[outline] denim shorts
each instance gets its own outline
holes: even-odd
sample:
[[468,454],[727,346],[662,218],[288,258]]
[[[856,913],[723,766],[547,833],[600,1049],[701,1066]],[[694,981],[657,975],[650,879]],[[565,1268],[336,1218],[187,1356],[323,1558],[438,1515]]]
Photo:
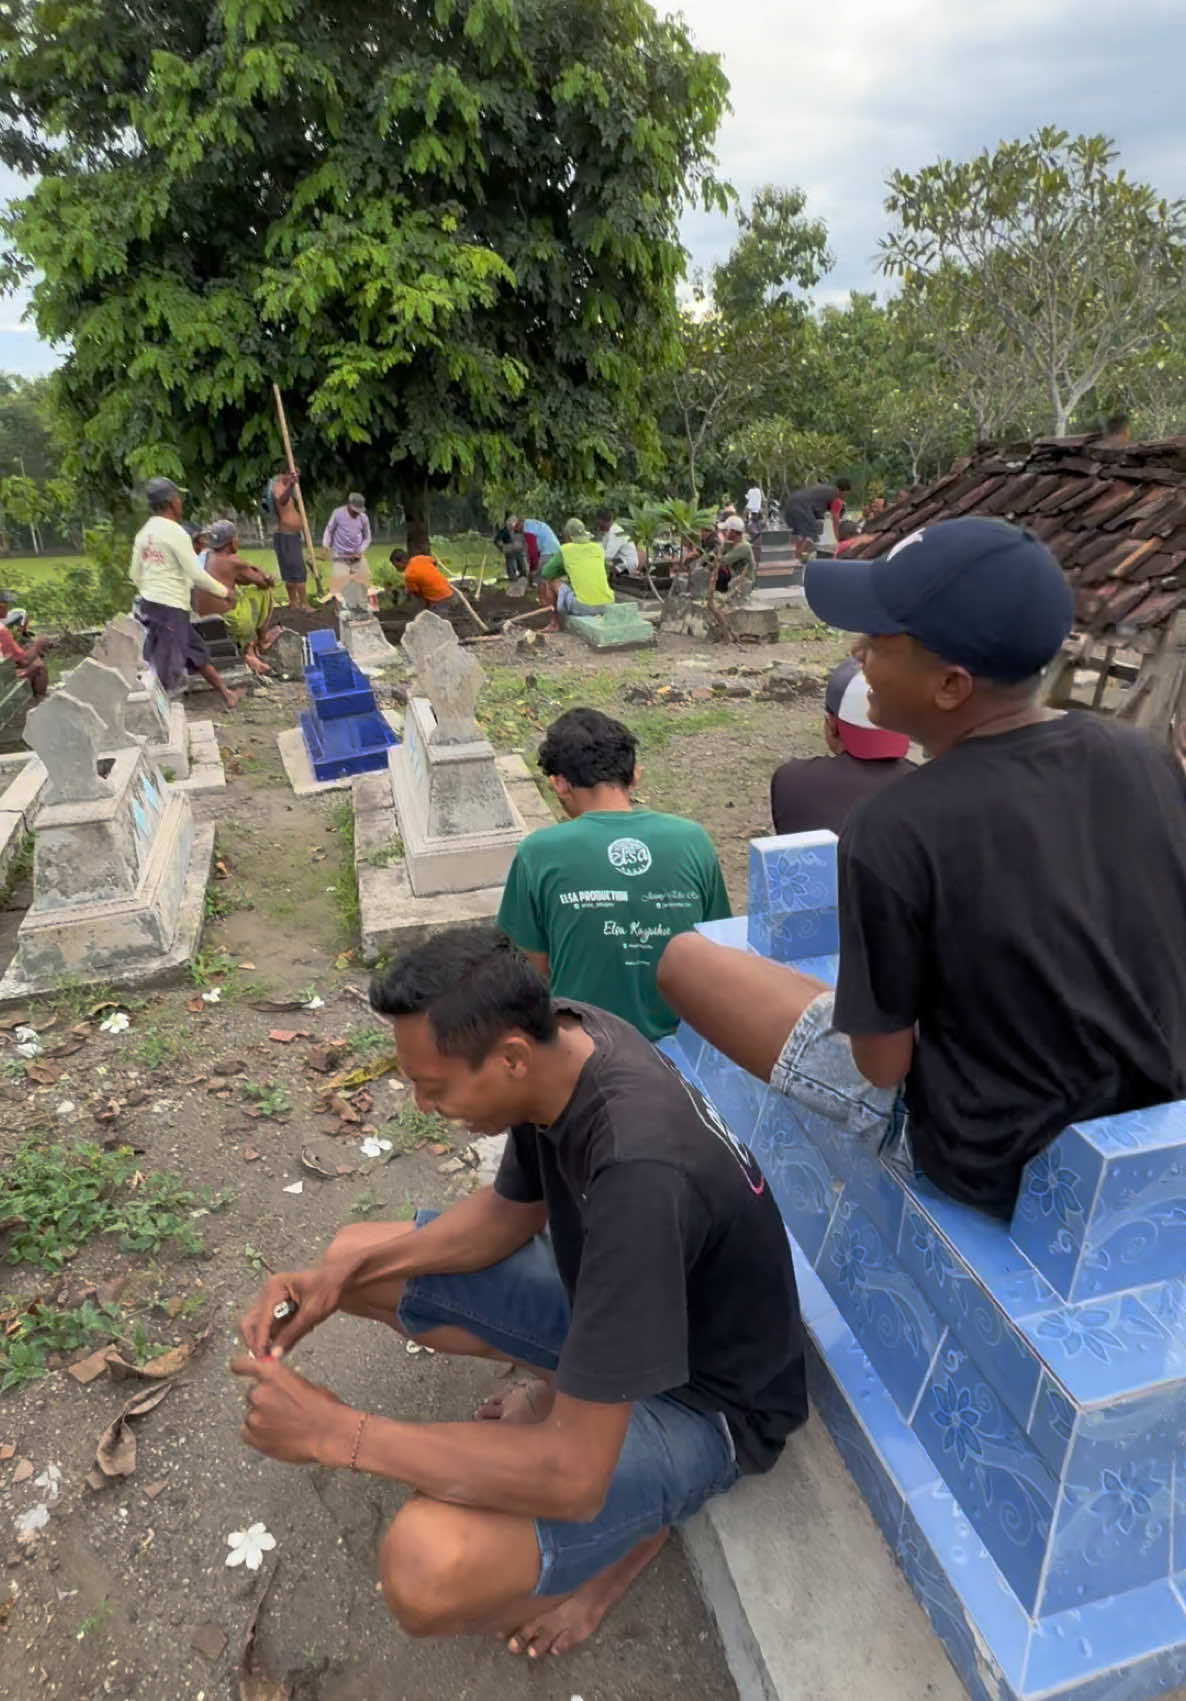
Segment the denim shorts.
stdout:
[[[721,1415],[697,1411],[667,1394],[637,1401],[605,1500],[596,1518],[586,1523],[535,1519],[541,1565],[535,1595],[566,1595],[620,1559],[645,1538],[685,1522],[711,1498],[730,1489],[740,1476],[728,1427]],[[539,1236],[509,1257],[481,1271],[464,1274],[420,1276],[407,1280],[397,1315],[401,1330],[418,1336],[445,1324],[464,1328],[518,1364],[554,1370],[571,1320],[568,1302],[547,1237]],[[436,1217],[436,1211],[420,1210],[415,1217],[417,1228]]]
[[557,596],[557,608],[559,612],[566,615],[589,616],[602,616],[610,604],[586,605],[577,599],[570,583],[563,579],[559,585]]
[[853,1061],[849,1039],[833,1027],[834,993],[828,992],[818,995],[803,1012],[786,1041],[769,1079],[773,1088],[841,1126],[845,1132],[875,1148],[884,1160],[913,1174],[914,1169],[900,1088],[881,1089],[866,1081]]

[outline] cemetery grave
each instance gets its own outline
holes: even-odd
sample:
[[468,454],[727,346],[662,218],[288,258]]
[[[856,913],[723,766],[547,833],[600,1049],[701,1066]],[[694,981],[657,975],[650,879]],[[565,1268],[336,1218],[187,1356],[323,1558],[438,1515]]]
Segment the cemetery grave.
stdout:
[[[466,1694],[474,1701],[641,1701],[658,1695],[732,1701],[734,1683],[683,1553],[672,1543],[595,1641],[547,1671],[527,1670],[496,1645],[412,1643],[393,1631],[374,1586],[374,1546],[399,1492],[372,1480],[281,1468],[245,1451],[237,1439],[241,1397],[224,1370],[239,1309],[267,1270],[302,1264],[343,1221],[404,1216],[414,1202],[440,1206],[476,1181],[465,1133],[420,1117],[391,1073],[346,1086],[338,1080],[383,1064],[386,1037],[364,1003],[368,971],[361,961],[354,859],[366,818],[350,810],[350,789],[294,797],[275,744],[309,701],[301,680],[273,682],[211,728],[225,763],[226,787],[190,803],[217,832],[201,945],[177,986],[139,990],[73,984],[0,1013],[0,1080],[0,1179],[31,1135],[42,1147],[54,1189],[85,1173],[75,1146],[132,1148],[130,1177],[112,1196],[122,1209],[143,1195],[164,1200],[137,1220],[148,1250],[124,1248],[125,1231],[90,1236],[58,1270],[14,1261],[0,1276],[4,1329],[27,1328],[43,1364],[0,1399],[0,1688],[63,1701],[238,1695],[236,1672],[263,1589],[254,1645],[261,1666],[290,1701],[350,1701]],[[642,741],[643,798],[703,819],[718,844],[735,901],[742,900],[748,839],[764,828],[769,770],[782,756],[815,748],[820,697],[734,699],[712,689],[727,658],[675,637],[655,651],[600,657],[564,634],[519,653],[515,635],[475,649],[485,677],[473,711],[499,771],[532,758],[544,725],[572,703],[589,700],[635,725]],[[300,1368],[347,1398],[412,1418],[464,1417],[493,1384],[488,1368],[378,1351],[373,1334],[336,1319],[301,1349]],[[130,1365],[177,1353],[166,1398],[128,1426],[138,1445],[134,1474],[88,1489],[98,1439],[143,1381],[70,1374],[111,1342]],[[0,832],[8,810],[17,820],[6,907],[0,908],[0,962],[11,959],[33,893],[24,828],[47,787],[29,751],[0,769]],[[226,1568],[227,1534],[258,1520],[276,1537],[276,1572]],[[808,628],[777,659],[822,674],[835,657]],[[22,1057],[14,1031],[23,1016],[38,1036],[39,1055]],[[16,1524],[44,1504],[48,1521],[21,1542]],[[100,1312],[99,1333],[80,1334],[89,1289]],[[174,1227],[203,1242],[197,1257],[162,1231]],[[57,1321],[37,1323],[25,1309],[37,1294]],[[62,1473],[56,1497],[37,1483],[51,1465]],[[187,724],[210,712],[202,695],[187,702]],[[393,714],[391,686],[372,681],[381,708]],[[392,1149],[363,1155],[370,1133]],[[545,807],[535,779],[519,782]]]

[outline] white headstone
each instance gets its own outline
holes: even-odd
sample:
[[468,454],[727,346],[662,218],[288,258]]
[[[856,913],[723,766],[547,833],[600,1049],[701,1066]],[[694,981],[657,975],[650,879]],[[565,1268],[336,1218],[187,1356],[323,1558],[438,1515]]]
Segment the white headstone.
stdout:
[[117,669],[128,682],[127,688],[132,691],[140,685],[145,628],[132,615],[125,615],[110,621],[100,634],[92,649],[92,658],[103,665]]
[[107,665],[89,656],[71,671],[65,686],[72,697],[91,706],[99,714],[104,726],[104,749],[111,751],[136,742],[125,726],[129,691],[125,674],[114,665]]
[[432,704],[437,724],[430,740],[432,744],[460,744],[483,740],[483,735],[476,723],[474,711],[484,678],[481,666],[471,652],[462,649],[451,624],[426,609],[407,626],[400,643],[413,666],[421,692]]
[[92,706],[75,698],[65,689],[59,689],[27,713],[24,740],[41,759],[49,776],[48,803],[85,802],[110,796],[110,788],[98,771],[98,759],[104,748],[104,722]]

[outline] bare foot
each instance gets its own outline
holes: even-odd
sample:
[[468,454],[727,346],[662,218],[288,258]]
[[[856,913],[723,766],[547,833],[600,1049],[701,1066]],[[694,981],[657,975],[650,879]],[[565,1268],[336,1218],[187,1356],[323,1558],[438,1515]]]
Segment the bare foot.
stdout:
[[663,1530],[643,1541],[613,1565],[584,1583],[571,1595],[541,1609],[537,1616],[529,1618],[508,1640],[508,1648],[515,1654],[526,1652],[529,1658],[563,1654],[591,1635],[641,1571],[657,1554],[666,1540],[668,1531]]
[[260,676],[270,674],[272,668],[250,649],[244,652],[244,663],[255,675]]
[[233,710],[241,700],[243,695],[242,691],[228,688],[224,694],[224,705],[227,711]]
[[529,1423],[541,1421],[551,1409],[554,1392],[544,1379],[531,1379],[517,1382],[504,1390],[493,1393],[486,1398],[474,1414],[476,1420],[496,1420],[512,1423]]

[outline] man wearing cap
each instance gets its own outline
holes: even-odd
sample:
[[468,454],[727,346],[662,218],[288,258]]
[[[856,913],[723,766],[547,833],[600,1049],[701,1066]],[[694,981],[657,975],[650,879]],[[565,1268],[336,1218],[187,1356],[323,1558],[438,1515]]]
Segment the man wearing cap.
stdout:
[[349,578],[356,578],[366,585],[368,577],[365,555],[373,540],[364,496],[357,492],[350,492],[345,503],[333,511],[327,524],[322,542],[323,551],[331,558],[330,593],[340,593]]
[[194,551],[193,541],[181,524],[183,490],[167,477],[153,477],[145,488],[151,514],[134,539],[129,575],[138,593],[136,614],[146,629],[143,658],[168,692],[177,689],[187,672],[200,675],[230,710],[239,702],[242,693],[229,689],[212,664],[205,643],[191,622],[191,594],[195,587],[211,594],[216,612],[223,613],[234,605],[235,594],[206,572]]
[[741,1066],[828,1115],[955,1198],[1001,1213],[1013,1208],[1023,1165],[1070,1123],[1186,1097],[1186,778],[1175,761],[1138,730],[1088,713],[1055,713],[1039,703],[1040,675],[1071,629],[1071,593],[1055,560],[1033,534],[992,518],[966,517],[919,529],[880,560],[844,560],[807,567],[805,599],[820,620],[862,634],[855,648],[868,683],[868,721],[919,742],[933,759],[860,804],[842,829],[838,855],[840,955],[836,992],[786,967],[686,936],[671,940],[660,966],[659,987],[668,1004]]
[[[271,671],[261,654],[274,640],[275,634],[269,628],[274,606],[273,589],[277,580],[237,554],[238,541],[235,523],[229,519],[219,519],[210,523],[200,535],[206,546],[204,567],[226,590],[235,589],[235,603],[222,616],[228,631],[239,647],[246,666],[259,676]],[[192,599],[195,613],[200,617],[221,612],[207,592],[196,587]]]
[[605,552],[579,519],[574,517],[565,523],[560,551],[540,566],[540,606],[550,606],[554,614],[546,630],[559,631],[562,618],[569,615],[600,616],[615,600],[608,581]]
[[34,699],[45,697],[48,687],[48,669],[43,658],[45,651],[52,647],[52,640],[44,636],[35,638],[23,646],[18,640],[17,632],[24,637],[27,624],[24,611],[16,606],[16,592],[0,588],[0,659],[13,660],[18,678],[26,680]]
[[745,522],[735,514],[724,519],[720,529],[725,547],[719,558],[716,582],[716,590],[730,592],[733,601],[740,601],[753,589],[756,578],[755,558],[752,544],[745,534]]
[[906,759],[910,740],[903,734],[873,725],[868,716],[868,689],[858,661],[850,658],[833,670],[826,687],[823,734],[829,755],[789,760],[776,769],[771,781],[771,814],[776,835],[824,829],[839,833],[853,807],[897,778],[914,770],[914,764]]

